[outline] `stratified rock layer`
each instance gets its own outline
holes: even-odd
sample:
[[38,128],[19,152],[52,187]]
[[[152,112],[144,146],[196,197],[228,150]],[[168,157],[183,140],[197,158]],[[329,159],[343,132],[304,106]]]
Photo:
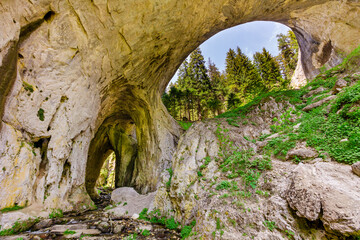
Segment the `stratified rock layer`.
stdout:
[[308,77],[314,76],[321,65],[331,66],[339,62],[343,53],[348,53],[360,44],[360,22],[358,1],[296,0],[283,1],[255,0],[247,1],[212,0],[198,1],[186,0],[150,1],[86,0],[41,0],[35,1],[18,0],[14,1],[2,1],[0,5],[0,113],[2,117],[0,137],[1,141],[0,152],[0,209],[18,204],[23,206],[38,203],[50,208],[72,209],[76,207],[87,207],[90,203],[89,193],[92,198],[98,197],[94,187],[107,151],[114,150],[117,157],[117,169],[126,176],[117,176],[117,185],[133,186],[140,192],[145,193],[156,189],[162,172],[168,168],[181,131],[162,104],[160,96],[176,69],[190,52],[217,32],[239,24],[257,20],[276,21],[287,25],[293,29],[299,41],[304,74]]

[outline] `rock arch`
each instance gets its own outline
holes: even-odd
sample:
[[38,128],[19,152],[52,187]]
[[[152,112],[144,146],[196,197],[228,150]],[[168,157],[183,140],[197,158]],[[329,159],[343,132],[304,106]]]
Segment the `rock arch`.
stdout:
[[[333,65],[360,44],[360,5],[359,1],[297,0],[280,1],[258,0],[206,0],[202,1],[182,0],[139,0],[129,1],[107,0],[39,0],[35,2],[23,0],[7,1],[0,3],[0,114],[2,118],[0,133],[0,209],[15,204],[24,205],[38,202],[47,207],[58,207],[70,209],[90,202],[85,185],[90,195],[96,171],[92,174],[90,168],[96,169],[101,161],[101,148],[111,148],[109,130],[125,132],[124,123],[130,119],[136,124],[137,158],[129,184],[144,192],[155,190],[160,174],[169,167],[171,158],[181,131],[162,104],[160,96],[172,76],[185,57],[201,43],[219,31],[244,23],[257,20],[276,21],[291,27],[295,32],[300,44],[302,65],[306,76],[311,77],[317,73],[319,66],[324,64]],[[46,149],[39,148],[36,143],[46,138]]]

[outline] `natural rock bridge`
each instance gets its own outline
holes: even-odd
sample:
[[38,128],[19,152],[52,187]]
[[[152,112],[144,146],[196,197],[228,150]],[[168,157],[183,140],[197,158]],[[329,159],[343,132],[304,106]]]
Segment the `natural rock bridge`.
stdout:
[[108,150],[116,152],[118,173],[117,186],[132,186],[144,193],[155,190],[161,173],[169,167],[181,130],[167,112],[160,97],[173,74],[190,52],[217,32],[240,24],[258,20],[279,22],[288,26],[295,32],[301,49],[301,62],[306,77],[313,77],[323,65],[333,66],[360,43],[360,3],[356,0],[276,0],[205,0],[201,1],[185,0],[136,0],[132,1],[110,0],[5,0],[0,3],[0,113],[2,119],[0,131],[0,209],[17,204],[23,206],[39,203],[48,208],[74,209],[90,202],[88,194],[95,199],[94,185]]

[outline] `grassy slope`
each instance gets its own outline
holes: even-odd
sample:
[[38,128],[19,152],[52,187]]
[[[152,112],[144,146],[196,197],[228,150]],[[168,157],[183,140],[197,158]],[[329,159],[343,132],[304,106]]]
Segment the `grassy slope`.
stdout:
[[[274,119],[274,125],[270,126],[273,133],[279,133],[279,137],[270,140],[265,148],[271,153],[280,158],[285,157],[287,152],[294,147],[297,141],[305,141],[307,145],[316,149],[320,152],[322,157],[328,154],[335,161],[351,164],[360,160],[360,74],[352,74],[360,70],[360,47],[358,47],[338,66],[322,73],[300,90],[294,90],[271,92],[260,95],[247,104],[234,110],[222,114],[217,118],[226,118],[229,123],[240,117],[245,118],[247,113],[255,106],[264,101],[269,97],[273,97],[277,101],[287,100],[297,107],[287,112],[279,119]],[[323,105],[308,112],[301,111],[303,108],[327,96],[340,76],[350,83],[341,93],[337,94],[337,98],[329,103]],[[303,97],[309,92],[323,86],[326,90],[307,98]],[[292,116],[296,115],[299,116],[296,122],[287,121]],[[295,131],[294,126],[301,123],[299,129]],[[267,136],[262,136],[259,140],[264,140]]]

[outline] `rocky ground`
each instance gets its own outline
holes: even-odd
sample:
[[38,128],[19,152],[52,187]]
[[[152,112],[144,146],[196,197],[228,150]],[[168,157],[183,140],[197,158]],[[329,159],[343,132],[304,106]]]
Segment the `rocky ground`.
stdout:
[[60,217],[56,217],[51,219],[44,219],[33,225],[27,232],[20,234],[10,236],[0,237],[0,239],[17,240],[37,240],[41,239],[46,240],[76,239],[91,240],[97,240],[102,239],[107,240],[130,239],[167,239],[181,239],[179,233],[174,230],[170,230],[159,224],[154,224],[147,221],[137,219],[136,215],[132,217],[128,216],[120,215],[115,216],[109,212],[111,210],[110,199],[110,195],[108,192],[100,194],[102,198],[98,203],[98,209],[92,211],[78,212],[69,212]]

